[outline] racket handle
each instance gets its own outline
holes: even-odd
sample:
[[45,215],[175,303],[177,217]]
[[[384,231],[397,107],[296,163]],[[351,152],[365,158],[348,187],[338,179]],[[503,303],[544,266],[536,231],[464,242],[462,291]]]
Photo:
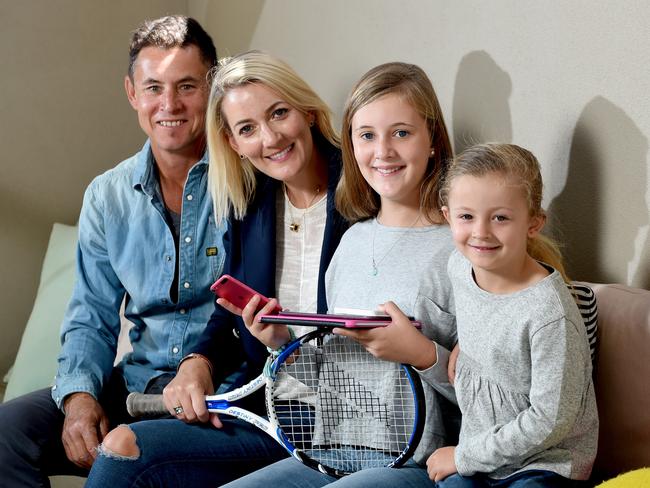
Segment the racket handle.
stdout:
[[128,396],[126,402],[126,407],[129,414],[133,417],[138,417],[148,415],[159,415],[168,413],[168,411],[164,404],[162,394],[145,394],[132,392]]

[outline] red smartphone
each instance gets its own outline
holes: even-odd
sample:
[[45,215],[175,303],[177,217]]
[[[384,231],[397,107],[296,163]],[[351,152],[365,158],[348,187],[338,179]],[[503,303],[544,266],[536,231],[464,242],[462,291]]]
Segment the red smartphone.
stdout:
[[[209,289],[219,297],[227,300],[242,310],[255,295],[259,295],[261,299],[258,307],[258,311],[265,306],[269,301],[269,299],[230,275],[225,274],[220,277]],[[274,314],[282,310],[279,305],[273,311]]]

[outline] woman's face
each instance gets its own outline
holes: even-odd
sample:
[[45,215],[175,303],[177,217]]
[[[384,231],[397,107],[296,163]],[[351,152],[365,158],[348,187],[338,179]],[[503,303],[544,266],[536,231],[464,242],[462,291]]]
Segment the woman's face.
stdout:
[[222,103],[222,112],[230,132],[228,136],[230,145],[235,151],[249,159],[258,170],[275,179],[289,183],[299,178],[312,162],[314,149],[310,125],[315,117],[310,114],[304,114],[287,102],[277,93],[262,83],[253,83],[230,89],[224,96]]
[[396,94],[388,94],[360,108],[353,116],[351,122],[351,137],[356,161],[365,180],[381,197],[382,205],[388,201],[412,207],[419,207],[421,183],[426,173],[431,150],[429,133],[425,119],[402,97]]

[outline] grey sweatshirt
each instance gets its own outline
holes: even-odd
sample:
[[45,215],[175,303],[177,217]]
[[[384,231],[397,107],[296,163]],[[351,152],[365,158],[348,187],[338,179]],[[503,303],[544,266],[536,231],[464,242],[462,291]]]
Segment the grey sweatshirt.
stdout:
[[481,472],[495,478],[504,478],[522,470],[540,469],[552,471],[568,478],[581,480],[589,477],[596,453],[598,433],[598,421],[592,376],[589,346],[580,313],[560,274],[556,271],[529,288],[508,295],[495,295],[480,289],[473,279],[471,264],[457,251],[450,258],[448,268],[456,303],[459,345],[461,350],[456,367],[455,391],[463,416],[459,443],[456,449],[455,460],[459,474],[467,476]]
[[[449,352],[456,343],[456,330],[452,292],[446,269],[448,259],[454,247],[448,226],[433,226],[407,229],[383,226],[374,219],[353,225],[344,235],[332,259],[326,275],[326,290],[329,313],[340,307],[375,310],[378,305],[390,300],[396,303],[405,314],[410,315],[423,322],[422,334],[436,342],[438,361],[432,367],[419,373],[422,380],[426,399],[426,424],[422,439],[414,455],[415,462],[424,463],[433,450],[446,444],[457,435],[453,430],[458,413],[441,395],[455,401],[453,390],[447,380],[447,367]],[[372,266],[373,250],[373,240],[378,273],[374,275]]]

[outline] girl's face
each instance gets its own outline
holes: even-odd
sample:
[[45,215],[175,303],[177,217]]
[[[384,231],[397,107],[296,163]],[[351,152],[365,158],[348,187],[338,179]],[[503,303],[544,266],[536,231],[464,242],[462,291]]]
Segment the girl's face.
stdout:
[[225,95],[222,102],[222,111],[229,128],[228,142],[236,152],[247,157],[258,170],[275,179],[289,183],[299,178],[311,163],[314,149],[310,125],[315,116],[304,114],[288,103],[277,93],[261,83],[254,83],[230,89]]
[[419,208],[420,200],[420,187],[426,172],[429,158],[431,154],[431,143],[426,121],[410,104],[397,94],[388,94],[360,108],[353,116],[351,122],[351,137],[356,161],[364,178],[373,189],[380,195],[382,206],[387,202],[396,203],[414,208]]
[[530,217],[527,199],[523,188],[502,174],[498,173],[489,173],[478,177],[466,175],[455,178],[452,182],[448,196],[448,206],[444,206],[442,210],[451,227],[453,238],[458,249],[472,264],[475,272],[483,271],[506,277],[518,272],[527,258],[527,239],[536,236],[543,226],[544,220],[543,216]]

